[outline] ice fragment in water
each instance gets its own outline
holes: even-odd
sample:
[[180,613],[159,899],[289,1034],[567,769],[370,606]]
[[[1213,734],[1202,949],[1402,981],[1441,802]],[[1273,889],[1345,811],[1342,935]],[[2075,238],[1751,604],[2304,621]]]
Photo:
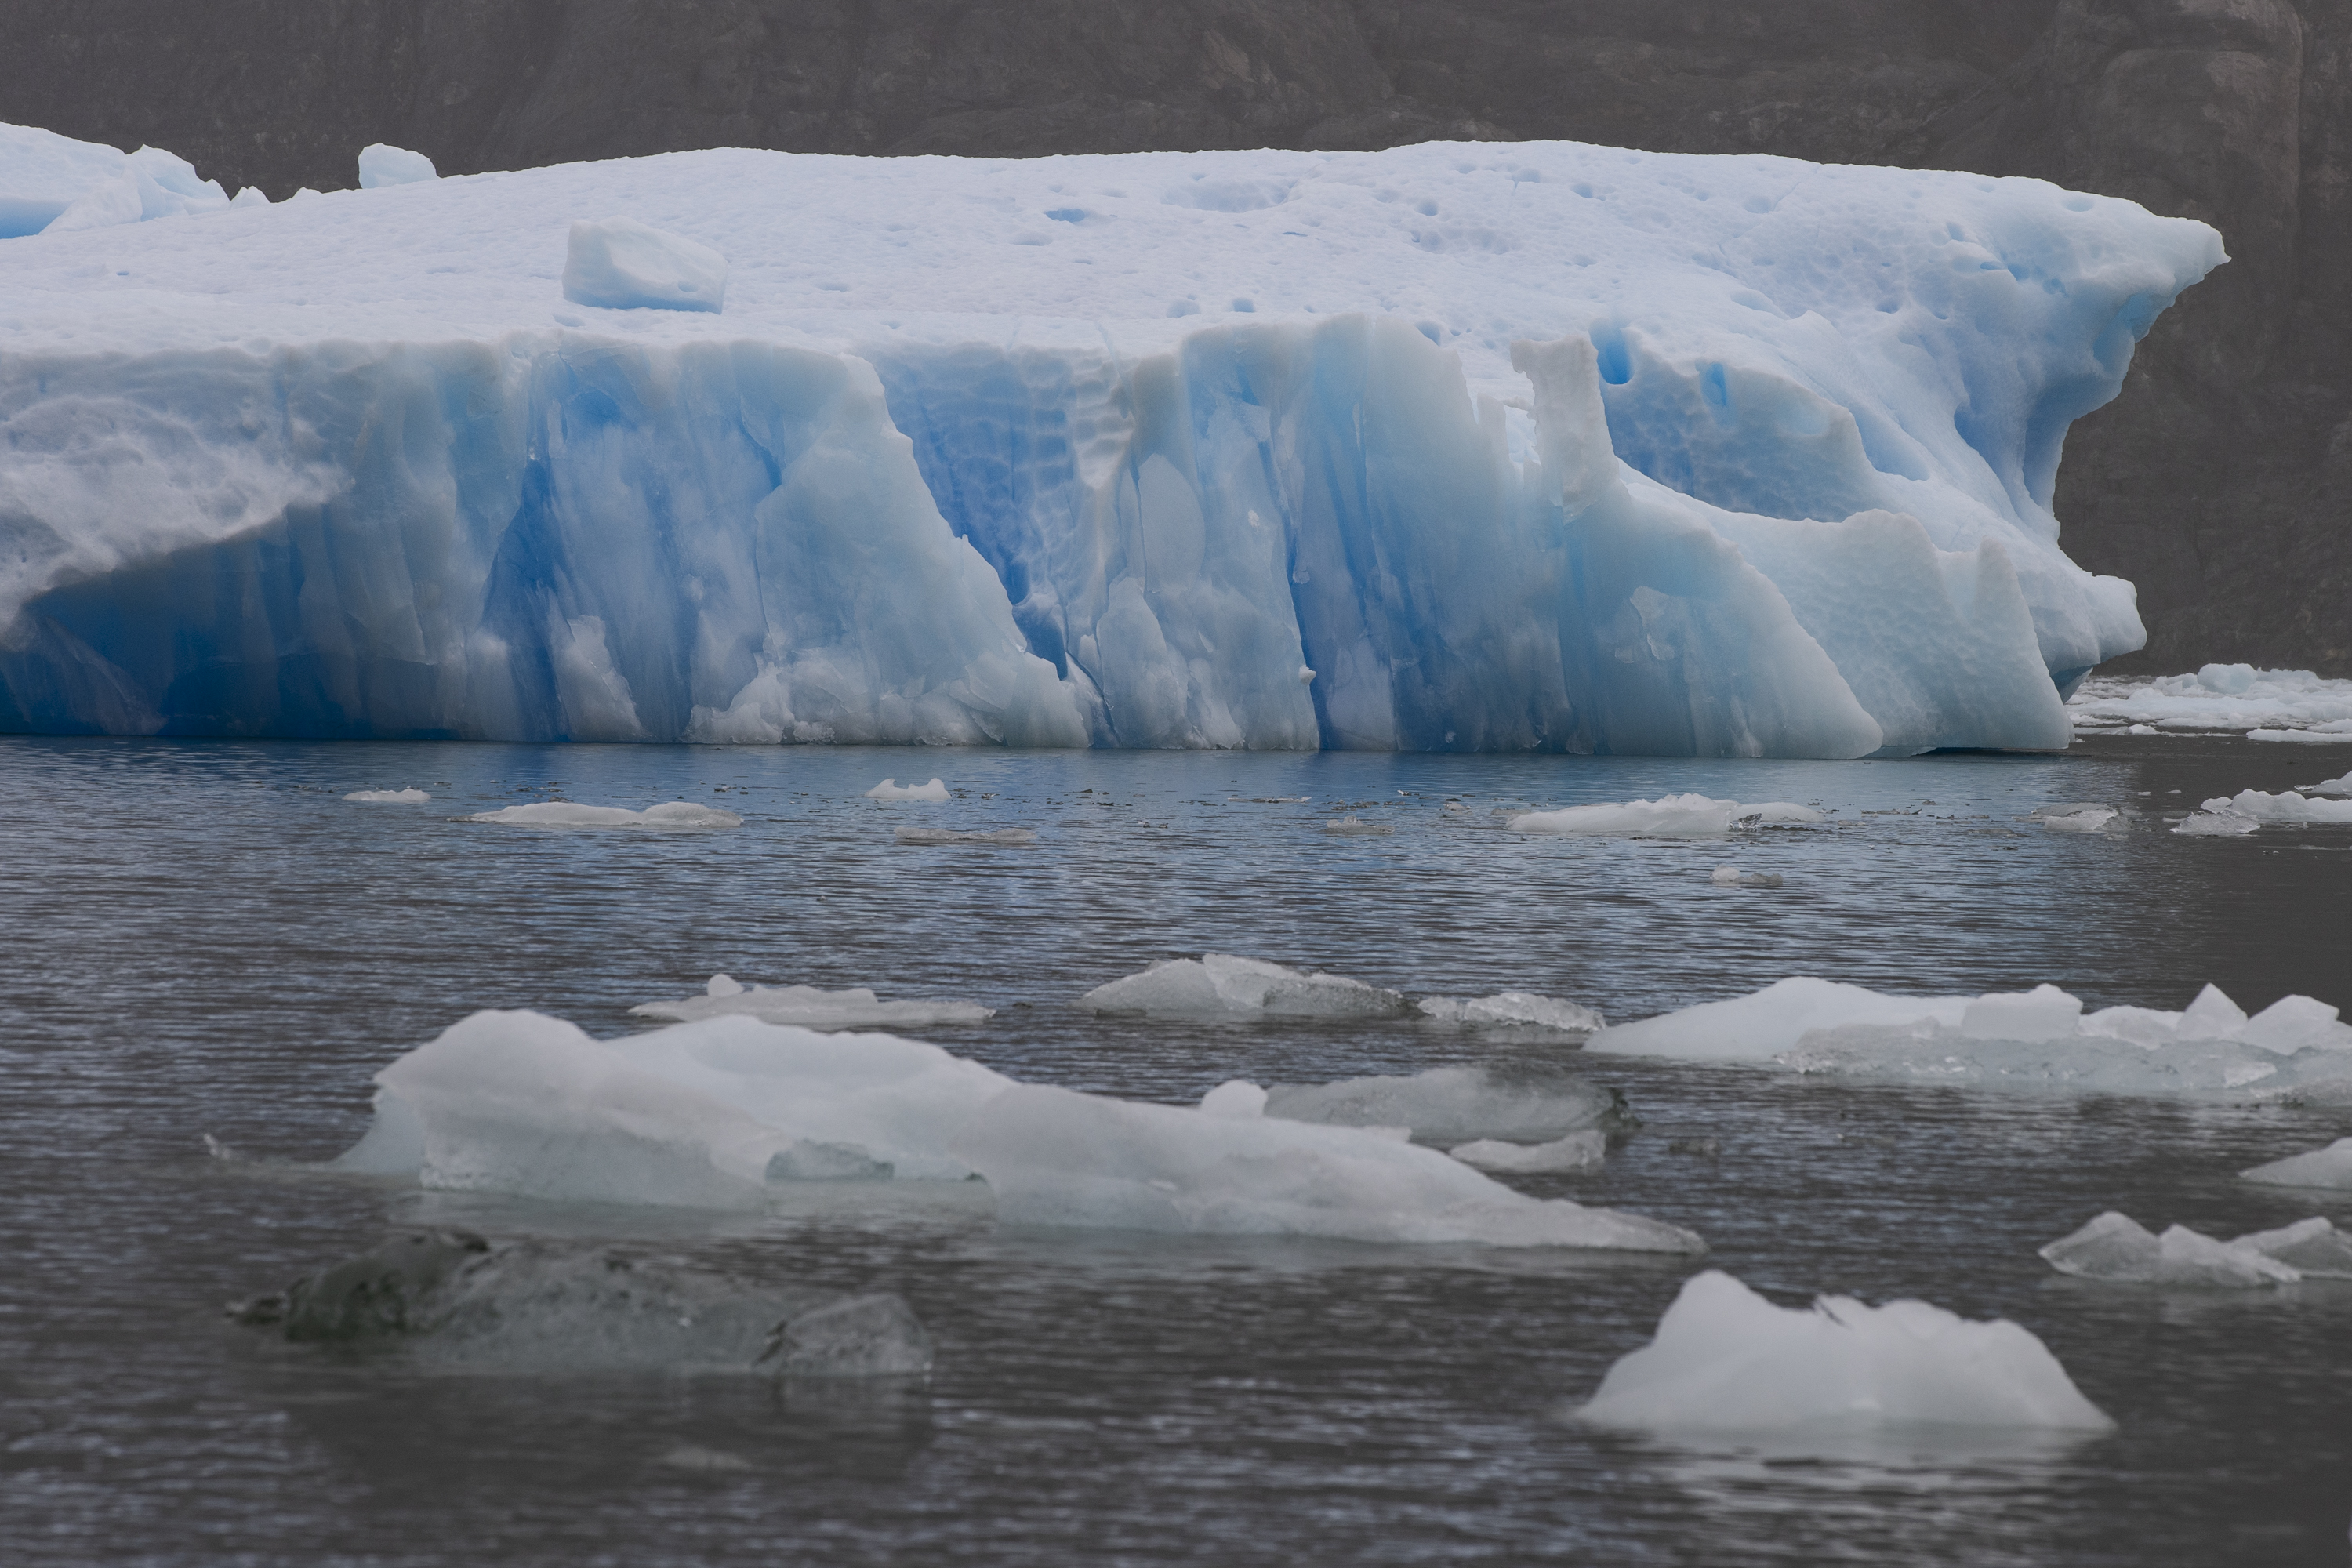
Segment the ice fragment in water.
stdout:
[[879,801],[943,803],[950,799],[950,793],[940,778],[936,776],[926,784],[911,786],[898,786],[894,778],[887,778],[866,793],[866,797]]
[[2083,1395],[2048,1349],[2032,1332],[2009,1321],[1974,1321],[1919,1300],[1896,1300],[1874,1308],[1849,1297],[1823,1296],[1806,1310],[1777,1307],[1727,1273],[1710,1269],[1687,1279],[1649,1344],[1618,1360],[1577,1416],[1594,1425],[1668,1434],[1740,1434],[1781,1438],[1899,1437],[1906,1429],[1998,1428],[2103,1432],[2115,1424]]
[[423,153],[379,142],[363,147],[358,157],[358,183],[362,189],[430,182],[439,178],[433,162]]
[[2318,1149],[2241,1172],[2242,1179],[2264,1184],[2352,1190],[2352,1136]]
[[910,1027],[984,1022],[995,1010],[974,1003],[944,999],[880,1000],[873,990],[860,987],[834,991],[802,985],[745,987],[727,975],[713,975],[703,996],[640,1004],[630,1010],[635,1016],[686,1021],[736,1015],[815,1030],[884,1026]]
[[1661,837],[1721,837],[1738,827],[1796,826],[1822,821],[1821,813],[1794,803],[1777,802],[1751,805],[1688,794],[1611,805],[1595,805],[1512,816],[1506,826],[1513,832],[1570,836],[1612,836]]
[[2241,837],[2257,832],[2262,823],[2251,816],[2231,810],[2201,811],[2192,814],[2172,827],[2173,834],[2192,837]]
[[719,313],[722,309],[728,272],[726,258],[709,247],[622,216],[595,222],[572,223],[563,280],[563,296],[575,304],[618,309],[648,308]]
[[1211,952],[1201,959],[1163,960],[1143,972],[1097,986],[1078,998],[1077,1006],[1097,1013],[1206,1018],[1349,1018],[1404,1016],[1413,1009],[1402,995],[1346,976],[1300,971],[1268,962]]
[[428,793],[413,787],[405,787],[398,790],[364,790],[349,793],[342,796],[345,801],[369,803],[422,804],[433,798]]
[[1486,1172],[1526,1173],[1550,1173],[1589,1169],[1603,1163],[1607,1137],[1598,1130],[1572,1132],[1549,1142],[1528,1143],[1484,1139],[1453,1147],[1449,1152],[1453,1158]]
[[2183,1287],[2244,1288],[2293,1282],[2300,1277],[2297,1269],[2242,1242],[2223,1243],[2176,1224],[2158,1237],[2119,1212],[2108,1211],[2066,1237],[2041,1247],[2040,1254],[2061,1272],[2086,1279]]
[[1727,866],[1716,868],[1711,874],[1710,880],[1717,886],[1729,887],[1778,888],[1784,885],[1784,879],[1778,873],[1743,872],[1735,867]]
[[1267,1089],[1264,1113],[1271,1118],[1347,1126],[1410,1128],[1414,1142],[1449,1147],[1491,1138],[1528,1143],[1555,1141],[1570,1133],[1621,1124],[1626,1114],[1621,1096],[1583,1081],[1549,1064],[1515,1064],[1510,1067],[1444,1067],[1405,1077],[1360,1077],[1320,1085],[1273,1085]]
[[2069,717],[2081,728],[2110,727],[2128,722],[2132,732],[2239,732],[2262,740],[2319,740],[2331,738],[2329,731],[2352,728],[2352,680],[2323,679],[2305,670],[2262,670],[2240,665],[2207,665],[2196,673],[2156,678],[2094,676],[2082,683],[2066,705]]
[[2342,799],[2352,798],[2352,772],[2348,772],[2342,777],[2300,787],[2308,795]]
[[2202,802],[2200,814],[2226,817],[2242,817],[2258,823],[2294,826],[2352,826],[2352,799],[2314,798],[2293,793],[2269,794],[2248,789],[2232,797],[2214,797]]
[[1328,834],[1342,836],[1370,837],[1391,836],[1394,829],[1389,826],[1369,822],[1351,815],[1344,817],[1327,821],[1323,830]]
[[547,827],[597,828],[646,828],[696,830],[725,829],[741,826],[743,818],[732,813],[688,802],[663,803],[640,810],[556,801],[514,805],[461,817],[461,821]]
[[1438,996],[1422,998],[1415,1006],[1428,1019],[1440,1024],[1475,1027],[1533,1029],[1562,1034],[1588,1035],[1602,1027],[1606,1021],[1601,1013],[1571,1001],[1522,991],[1507,991],[1473,999]]
[[2049,830],[2083,833],[2101,831],[2121,815],[2116,808],[2095,803],[2078,803],[2071,805],[2038,808],[2030,815]]
[[2233,1247],[2246,1247],[2297,1270],[2304,1278],[2352,1279],[2352,1238],[2338,1231],[2326,1217],[2315,1216],[2281,1227],[2241,1236],[2229,1244]]
[[937,827],[903,826],[894,829],[896,842],[909,845],[1028,845],[1036,842],[1036,833],[1029,828],[1011,827],[984,831],[961,831]]

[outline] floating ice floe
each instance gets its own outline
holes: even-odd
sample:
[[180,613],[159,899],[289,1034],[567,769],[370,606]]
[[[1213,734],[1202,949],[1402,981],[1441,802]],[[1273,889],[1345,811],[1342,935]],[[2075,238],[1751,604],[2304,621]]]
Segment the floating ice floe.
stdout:
[[1906,1429],[2030,1429],[2094,1433],[2112,1430],[2115,1423],[2082,1394],[2047,1347],[2029,1331],[2009,1321],[1974,1321],[1918,1300],[1896,1300],[1874,1308],[1852,1298],[1824,1295],[1805,1310],[1777,1307],[1727,1273],[1709,1269],[1686,1281],[1648,1344],[1619,1360],[1576,1416],[1594,1425],[1650,1432],[1788,1437],[1896,1436]]
[[1418,1012],[1434,1023],[1474,1027],[1538,1030],[1558,1034],[1588,1035],[1605,1026],[1601,1013],[1573,1002],[1514,989],[1476,998],[1426,997],[1414,1004]]
[[2242,837],[2258,832],[2262,825],[2257,818],[2227,809],[2216,811],[2200,810],[2186,816],[2170,829],[2172,833],[2182,836],[2224,837]]
[[910,1028],[947,1024],[961,1025],[982,1022],[993,1016],[993,1009],[972,1003],[942,999],[880,1000],[873,990],[860,987],[831,992],[807,985],[745,986],[724,973],[712,975],[703,995],[641,1004],[629,1009],[633,1015],[684,1022],[739,1014],[770,1023],[823,1030],[878,1027]]
[[2041,1256],[2062,1272],[2083,1279],[2182,1287],[2245,1288],[2290,1283],[2307,1278],[2352,1279],[2352,1243],[2322,1216],[2221,1242],[2177,1224],[2157,1236],[2119,1212],[2108,1211],[2066,1237],[2039,1248]]
[[1037,835],[1033,829],[1019,827],[966,831],[928,826],[899,826],[893,831],[897,843],[908,845],[984,845],[1018,846],[1036,843]]
[[1483,1171],[1509,1173],[1554,1173],[1590,1169],[1601,1165],[1605,1159],[1606,1135],[1597,1130],[1570,1133],[1554,1141],[1533,1144],[1494,1139],[1481,1139],[1449,1149],[1451,1157]]
[[929,1335],[901,1297],[757,1284],[656,1258],[536,1241],[497,1247],[465,1232],[405,1235],[296,1283],[285,1292],[237,1304],[231,1313],[247,1324],[279,1326],[291,1341],[399,1344],[417,1364],[436,1372],[581,1373],[654,1371],[796,1378],[919,1375],[929,1370],[933,1352]]
[[397,790],[362,790],[344,795],[341,798],[346,801],[366,803],[418,804],[428,802],[433,798],[427,792],[413,787],[404,787]]
[[2078,833],[2099,833],[2123,816],[2117,809],[2098,803],[2074,803],[2037,808],[2028,815],[2048,830]]
[[1744,887],[1764,889],[1779,888],[1784,886],[1784,879],[1780,873],[1754,872],[1744,872],[1736,867],[1717,867],[1710,875],[1711,883],[1723,887]]
[[2248,789],[2233,796],[2210,798],[2201,803],[2200,812],[2222,816],[2235,816],[2266,825],[2307,826],[2352,826],[2352,799],[2314,798],[2296,793],[2272,794]]
[[742,826],[743,819],[736,814],[680,800],[660,804],[640,810],[556,801],[514,805],[464,816],[461,821],[547,827],[595,828],[646,828],[680,830],[728,829]]
[[2260,740],[2332,740],[2352,743],[2352,679],[2329,679],[2301,670],[2264,670],[2242,664],[2208,664],[2195,673],[2147,679],[2091,676],[2067,702],[2068,716],[2077,730],[2093,731],[2143,726],[2148,731],[2242,733]]
[[2284,997],[2252,1018],[2210,984],[2181,1013],[2121,1005],[2085,1014],[2078,998],[2047,984],[2028,993],[1940,997],[1898,997],[1810,977],[1791,977],[1748,995],[1602,1029],[1587,1046],[1589,1051],[1771,1064],[1808,1074],[2010,1089],[2183,1095],[2221,1099],[2334,1098],[2352,1092],[2352,1028],[2338,1021],[2338,1009],[2304,995]]
[[1513,832],[1572,836],[1612,836],[1662,837],[1720,837],[1738,828],[1790,826],[1821,822],[1822,813],[1788,801],[1749,805],[1686,794],[1614,805],[1587,805],[1512,816],[1506,826]]
[[1520,1144],[1549,1143],[1575,1132],[1621,1126],[1627,1117],[1622,1098],[1548,1064],[1515,1064],[1511,1066],[1444,1067],[1409,1076],[1370,1076],[1318,1085],[1274,1085],[1266,1088],[1262,1114],[1277,1119],[1352,1127],[1407,1129],[1413,1142],[1449,1149],[1487,1139]]
[[486,1012],[467,1018],[378,1073],[374,1123],[340,1163],[356,1172],[415,1179],[428,1188],[498,1192],[553,1200],[761,1209],[782,1184],[984,1177],[1002,1224],[1210,1234],[1286,1234],[1372,1241],[1455,1242],[1697,1252],[1704,1245],[1686,1230],[1640,1217],[1519,1194],[1440,1152],[1373,1131],[1263,1117],[1246,1093],[1204,1110],[1137,1104],[1014,1081],[929,1045],[882,1034],[824,1035],[732,1016],[600,1043],[568,1023],[534,1014]]
[[2352,1138],[2344,1138],[2323,1148],[2252,1168],[2241,1173],[2242,1179],[2266,1184],[2326,1188],[2352,1189]]
[[[2051,500],[2069,423],[2116,395],[2148,324],[2224,257],[2211,227],[2028,179],[1529,142],[1013,159],[844,158],[724,148],[302,196],[215,221],[73,233],[59,195],[98,220],[147,215],[148,184],[80,177],[39,194],[50,231],[10,244],[0,370],[0,513],[23,521],[0,574],[0,729],[471,738],[1386,749],[1853,756],[1945,745],[2063,747],[2062,688],[2145,639],[2128,584],[2086,573],[2062,553]],[[305,676],[331,647],[337,679]]]
[[2352,798],[2352,771],[2340,777],[2298,787],[2305,795],[2338,799]]
[[950,796],[942,780],[936,776],[927,784],[919,785],[898,786],[893,778],[887,778],[865,793],[867,798],[884,802],[906,802],[945,803]]
[[1346,976],[1300,971],[1269,962],[1211,952],[1199,960],[1181,959],[1158,962],[1141,973],[1099,985],[1078,998],[1077,1006],[1097,1013],[1199,1018],[1353,1018],[1405,1016],[1414,1009],[1402,994]]

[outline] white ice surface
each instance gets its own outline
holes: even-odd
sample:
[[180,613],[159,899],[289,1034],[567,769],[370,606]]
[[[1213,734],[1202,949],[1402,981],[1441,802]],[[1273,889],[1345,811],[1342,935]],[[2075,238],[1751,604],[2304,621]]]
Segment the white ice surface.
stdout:
[[880,1000],[872,989],[860,987],[832,991],[806,985],[744,986],[726,974],[712,975],[704,995],[641,1004],[629,1009],[633,1015],[683,1022],[740,1014],[769,1023],[824,1030],[880,1027],[908,1028],[944,1024],[970,1024],[986,1021],[995,1010],[974,1003],[945,999]]
[[722,310],[729,267],[723,255],[709,247],[624,216],[590,222],[573,222],[570,227],[562,283],[564,299],[577,305],[620,310],[652,309],[717,313]]
[[427,802],[432,798],[429,793],[412,787],[392,790],[362,790],[347,794],[341,797],[347,801],[368,803],[419,804]]
[[1138,1104],[1015,1082],[932,1046],[881,1034],[822,1034],[734,1016],[599,1042],[569,1023],[530,1013],[476,1014],[378,1073],[375,1122],[341,1165],[445,1190],[497,1192],[561,1201],[760,1209],[774,1183],[873,1179],[986,1178],[1002,1224],[1215,1234],[1284,1234],[1365,1240],[1611,1247],[1685,1253],[1704,1250],[1691,1233],[1644,1218],[1519,1194],[1442,1153],[1370,1130],[1265,1119],[1229,1094],[1212,1110]]
[[744,820],[736,814],[680,800],[658,804],[641,810],[554,801],[513,805],[467,816],[463,821],[547,827],[639,828],[703,830],[739,827]]
[[2340,777],[2298,787],[2305,794],[2326,798],[2344,799],[2352,798],[2352,771]]
[[1801,825],[1822,821],[1820,812],[1788,801],[1748,805],[1689,794],[1617,804],[1585,805],[1514,816],[1506,824],[1513,832],[1570,836],[1611,836],[1664,837],[1722,837],[1734,829]]
[[[0,719],[114,731],[1583,751],[1841,756],[1944,744],[2060,747],[2068,729],[2053,684],[2143,640],[2129,584],[2084,574],[2062,554],[2049,502],[2066,426],[2118,391],[2135,342],[2176,295],[2223,258],[2212,229],[2028,180],[1531,143],[987,160],[836,158],[723,149],[342,192],[173,223],[7,240],[0,279],[0,510],[26,520],[0,572]],[[730,258],[726,312],[602,309],[562,297],[572,225],[624,216]],[[204,593],[225,573],[251,574],[250,595]]]
[[2325,1147],[2254,1167],[2241,1173],[2243,1179],[2263,1184],[2352,1189],[2352,1138],[2343,1138]]
[[2109,1211],[2095,1217],[2078,1230],[2041,1248],[2039,1254],[2062,1272],[2085,1279],[2178,1287],[2246,1288],[2294,1283],[2305,1278],[2352,1278],[2352,1245],[2325,1216],[2221,1241],[2176,1224],[2157,1236],[2119,1212]]
[[1607,1138],[1597,1130],[1570,1133],[1550,1142],[1533,1144],[1486,1138],[1454,1146],[1447,1152],[1453,1158],[1484,1171],[1514,1173],[1553,1173],[1590,1169],[1604,1163]]
[[1847,1297],[1823,1296],[1807,1309],[1779,1308],[1726,1273],[1709,1269],[1686,1281],[1650,1343],[1617,1361],[1578,1416],[1595,1425],[1662,1433],[1870,1435],[1905,1428],[1999,1428],[2100,1432],[2115,1425],[2082,1394],[2038,1337],[2010,1321],[1973,1321],[1918,1300],[1895,1300],[1875,1308]]
[[1512,990],[1475,998],[1433,996],[1421,999],[1414,1005],[1423,1016],[1440,1024],[1475,1027],[1534,1029],[1564,1034],[1588,1035],[1605,1026],[1605,1019],[1600,1012],[1574,1002],[1522,991]]
[[897,784],[894,778],[887,778],[865,793],[867,798],[887,802],[909,802],[943,803],[950,798],[949,791],[940,778],[935,776],[926,784],[900,786]]
[[1402,994],[1345,976],[1300,971],[1269,962],[1212,952],[1201,958],[1161,961],[1143,972],[1097,986],[1077,999],[1077,1005],[1091,1012],[1195,1018],[1348,1018],[1403,1016],[1412,1006]]
[[40,233],[61,234],[166,217],[227,210],[232,200],[215,181],[201,180],[188,162],[163,149],[143,146],[129,155],[109,145],[79,142],[37,128],[0,124],[0,240]]
[[2070,721],[2080,730],[2115,730],[2137,723],[2161,731],[2262,733],[2262,738],[2330,736],[2352,743],[2352,679],[2325,679],[2304,670],[2266,670],[2242,664],[2209,664],[2195,673],[2154,679],[2095,676],[2084,681],[2066,704]]
[[2352,1091],[2352,1033],[2335,1007],[2298,994],[2283,998],[2252,1018],[2210,984],[2181,1013],[2122,1005],[2085,1014],[2078,998],[2046,984],[2029,993],[1939,997],[1896,997],[1811,977],[1791,977],[1748,995],[1606,1028],[1588,1043],[1588,1051],[1769,1064],[1810,1074],[2023,1090],[2182,1095],[2212,1099],[2273,1099]]
[[358,156],[357,172],[359,186],[364,189],[426,182],[439,178],[431,159],[423,153],[379,142],[363,147]]
[[2307,797],[2296,793],[2271,794],[2246,788],[2234,796],[2208,798],[2200,806],[2202,813],[2249,818],[2260,824],[2292,826],[2352,826],[2352,799]]

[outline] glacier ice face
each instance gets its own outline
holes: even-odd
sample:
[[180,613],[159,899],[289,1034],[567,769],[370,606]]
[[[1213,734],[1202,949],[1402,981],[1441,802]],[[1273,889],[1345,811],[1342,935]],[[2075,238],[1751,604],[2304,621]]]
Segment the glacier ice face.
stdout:
[[[0,257],[0,728],[176,733],[1438,749],[1846,756],[1944,745],[2059,747],[2070,731],[2057,689],[2142,638],[2127,584],[2083,574],[2058,550],[2050,489],[2067,422],[2111,396],[2154,314],[2223,258],[2211,229],[2033,182],[1544,144],[1016,160],[857,160],[723,150],[332,194],[206,220],[11,240]],[[602,212],[733,258],[725,314],[576,306],[551,274],[574,225]],[[1253,311],[1202,310],[1202,276]]]
[[2045,1345],[2028,1330],[2005,1320],[1977,1322],[1918,1300],[1895,1300],[1875,1308],[1847,1297],[1823,1296],[1806,1310],[1777,1307],[1727,1273],[1709,1269],[1691,1278],[1661,1319],[1654,1341],[1612,1364],[1593,1398],[1575,1410],[1578,1418],[1594,1425],[1654,1432],[1822,1437],[1897,1434],[1904,1428],[2011,1428],[2097,1433],[2116,1424],[2082,1394]]

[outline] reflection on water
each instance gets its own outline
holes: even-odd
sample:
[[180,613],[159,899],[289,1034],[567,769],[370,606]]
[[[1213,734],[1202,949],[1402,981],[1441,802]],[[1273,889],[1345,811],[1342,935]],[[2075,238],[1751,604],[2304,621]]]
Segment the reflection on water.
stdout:
[[[2342,956],[2352,832],[2182,840],[2162,822],[2205,796],[2342,773],[2334,752],[2161,739],[2097,742],[2060,758],[1934,757],[1882,764],[1292,755],[931,752],[957,799],[884,806],[862,792],[909,765],[905,752],[0,741],[0,792],[16,826],[0,876],[12,1027],[0,1032],[0,1209],[17,1248],[0,1278],[0,1514],[15,1561],[1010,1563],[1590,1562],[2293,1564],[2345,1562],[2352,1287],[2183,1294],[2062,1279],[2032,1250],[2107,1207],[2225,1237],[2319,1213],[2352,1225],[2352,1201],[2235,1183],[2232,1172],[2344,1134],[2341,1111],[1816,1083],[1755,1069],[1570,1058],[1643,1119],[1600,1171],[1515,1179],[1526,1191],[1634,1210],[1699,1230],[1718,1265],[1780,1300],[1909,1295],[2032,1328],[2121,1431],[2033,1452],[1885,1447],[1813,1458],[1624,1438],[1563,1418],[1655,1324],[1689,1260],[1223,1238],[999,1232],[982,1184],[855,1188],[754,1216],[546,1206],[400,1189],[310,1171],[365,1125],[369,1074],[478,1006],[538,1006],[607,1036],[641,1027],[631,1005],[693,993],[709,974],[982,1001],[994,1018],[922,1034],[1019,1078],[1177,1101],[1234,1076],[1289,1083],[1561,1052],[1561,1046],[1402,1023],[1214,1025],[1093,1017],[1067,1005],[1083,990],[1164,957],[1234,951],[1428,995],[1530,989],[1629,1017],[1752,989],[1791,972],[1944,994],[2056,982],[2090,1003],[2181,1006],[2210,979],[2251,1009],[2294,990],[2352,1004]],[[772,1283],[904,1293],[938,1342],[927,1386],[804,1385],[732,1378],[455,1378],[276,1341],[218,1318],[218,1303],[275,1288],[409,1224],[629,1243]],[[1832,826],[1696,844],[1519,838],[1496,812],[1685,792],[1819,805]],[[636,806],[681,796],[744,816],[727,834],[559,833],[450,821],[472,811],[554,797]],[[906,824],[1035,830],[1032,846],[898,845]],[[2106,834],[2053,833],[2029,813],[2078,800],[2126,811]],[[427,806],[344,803],[351,789],[425,788]],[[1722,864],[1783,875],[1780,889],[1715,886]],[[1346,815],[1393,827],[1385,837],[1323,833]]]

